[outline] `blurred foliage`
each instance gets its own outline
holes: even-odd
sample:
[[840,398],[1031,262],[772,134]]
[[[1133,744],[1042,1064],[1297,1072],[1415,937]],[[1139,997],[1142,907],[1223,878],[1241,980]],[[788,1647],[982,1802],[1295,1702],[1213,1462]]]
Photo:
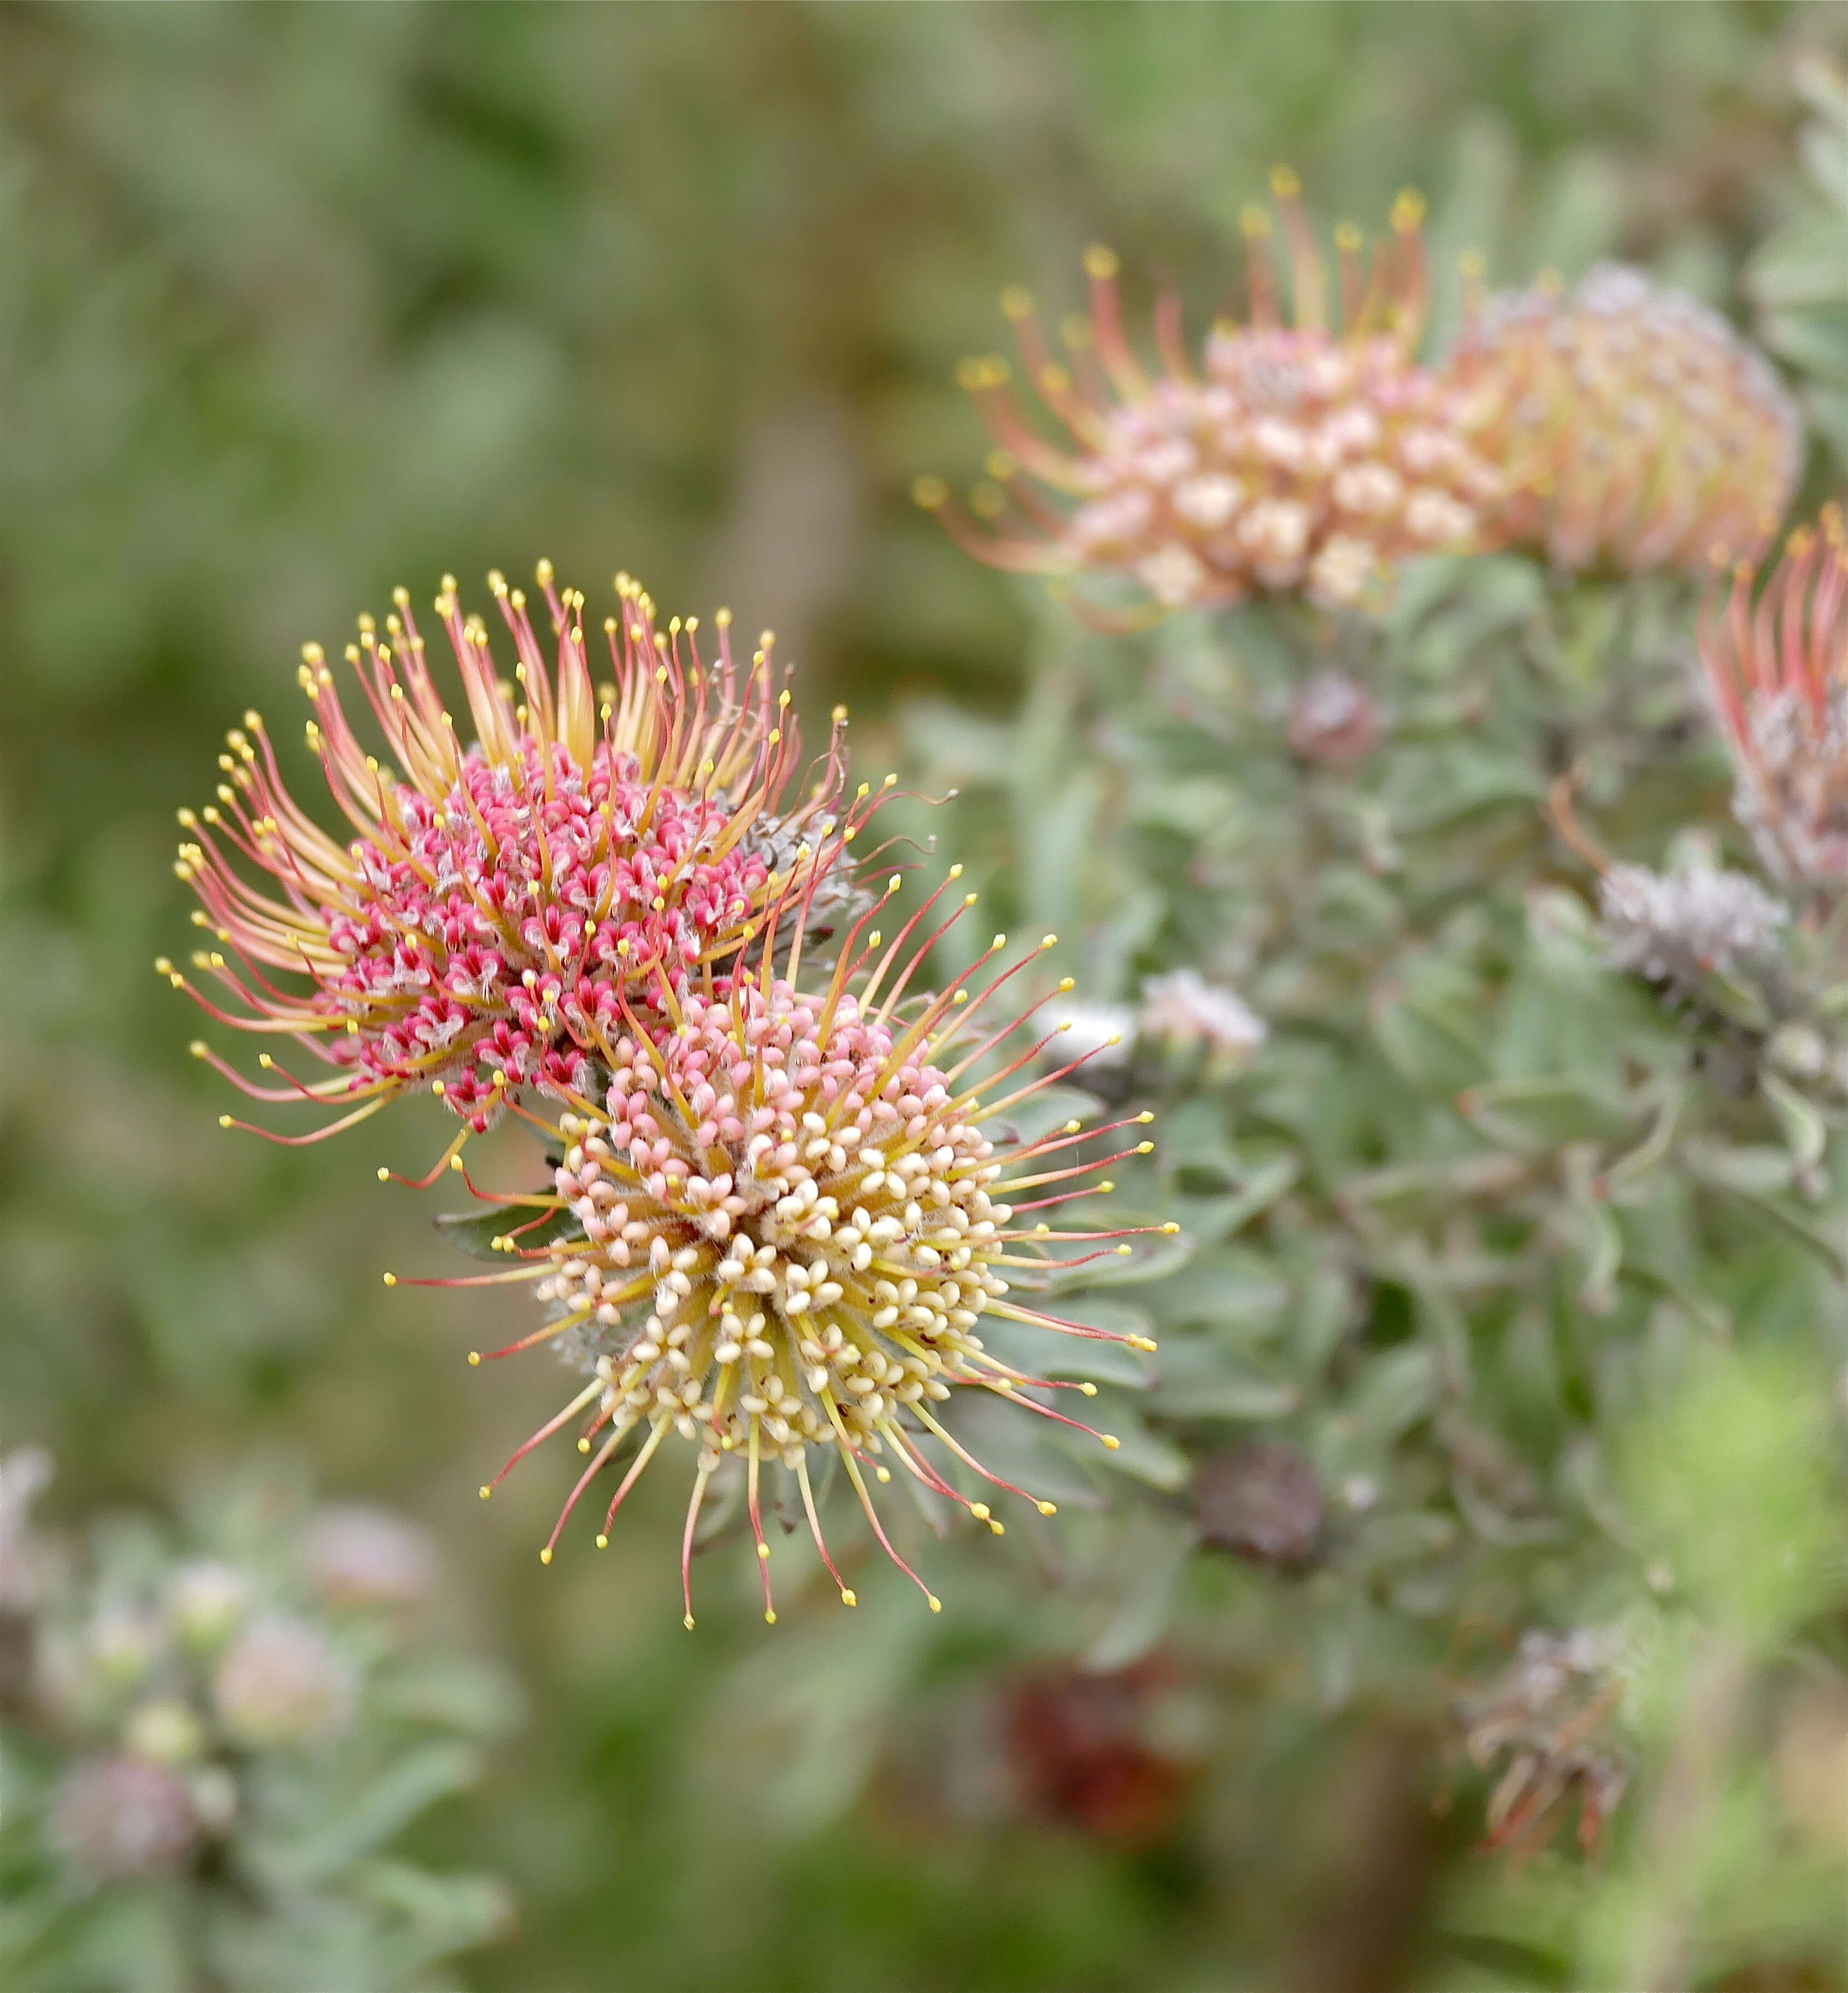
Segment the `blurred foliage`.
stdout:
[[1808,188],[1790,218],[1753,255],[1747,272],[1746,288],[1758,311],[1759,329],[1768,347],[1809,381],[1806,398],[1812,421],[1833,452],[1837,467],[1848,463],[1848,84],[1839,70],[1820,59],[1800,64],[1795,84],[1814,115],[1800,137]]
[[[1515,562],[1433,573],[1346,664],[1391,692],[1389,743],[1363,782],[1304,775],[1280,750],[1282,686],[1327,655],[1326,632],[1262,615],[1107,644],[958,556],[905,500],[914,471],[980,461],[952,364],[997,337],[1003,282],[1076,303],[1081,245],[1114,241],[1134,291],[1172,275],[1201,323],[1234,271],[1237,209],[1286,156],[1319,209],[1377,224],[1401,181],[1427,188],[1439,274],[1473,245],[1500,282],[1621,252],[1729,309],[1754,250],[1752,302],[1832,436],[1834,141],[1800,59],[1845,39],[1838,10],[1777,6],[761,6],[11,9],[0,13],[0,946],[2,1444],[43,1441],[63,1464],[53,1510],[170,1492],[269,1439],[310,1452],[324,1485],[388,1497],[428,1518],[532,1697],[529,1737],[422,1830],[429,1859],[507,1873],[522,1906],[518,1935],[461,1969],[482,1990],[768,1989],[1341,1987],[1843,1983],[1817,1907],[1839,1872],[1826,1779],[1843,1728],[1838,1164],[1746,1020],[1691,1033],[1600,954],[1579,865],[1539,818],[1548,784],[1582,757],[1587,814],[1620,855],[1661,863],[1671,830],[1724,822],[1724,774],[1688,719],[1685,599],[1563,590]],[[670,1485],[643,1489],[608,1553],[536,1561],[560,1484],[537,1462],[484,1510],[474,1486],[554,1400],[543,1366],[484,1378],[460,1361],[505,1311],[382,1293],[381,1266],[440,1269],[426,1205],[372,1179],[439,1146],[412,1116],[376,1150],[274,1150],[221,1134],[182,1010],[147,965],[186,938],[169,814],[214,780],[209,744],[393,583],[528,567],[543,552],[592,595],[625,566],[672,609],[727,600],[796,657],[809,710],[854,699],[862,774],[898,759],[966,800],[916,824],[1025,921],[1064,934],[1093,995],[1183,961],[1233,977],[1274,1024],[1265,1058],[1223,1089],[1176,1075],[1161,1176],[1125,1191],[1189,1222],[1193,1263],[1105,1298],[1159,1322],[1162,1368],[1111,1381],[1145,1437],[1106,1479],[1068,1461],[1057,1529],[936,1546],[942,1620],[868,1566],[857,1615],[797,1600],[768,1639],[730,1549],[714,1561],[696,1640],[679,1629]],[[1429,1765],[1452,1714],[1533,1619],[1620,1629],[1633,1799],[1590,1877],[1563,1845],[1511,1874],[1467,1860],[1493,1773],[1468,1772],[1436,1816]],[[1073,1660],[1135,1683],[1124,1728],[1176,1810],[1165,1833],[1120,1839],[1033,1800],[1047,1780],[1008,1739],[1065,1735],[1067,1705],[1008,1716]],[[1258,1429],[1312,1460],[1330,1510],[1315,1567],[1295,1577],[1196,1544],[1189,1461]],[[1713,1083],[1712,1041],[1744,1061],[1733,1089]]]

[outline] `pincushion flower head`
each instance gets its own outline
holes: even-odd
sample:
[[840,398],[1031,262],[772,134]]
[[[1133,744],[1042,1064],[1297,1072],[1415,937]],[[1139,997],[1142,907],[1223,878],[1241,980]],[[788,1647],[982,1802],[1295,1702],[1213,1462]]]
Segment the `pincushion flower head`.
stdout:
[[661,1025],[630,1007],[602,1089],[560,1116],[551,1133],[562,1151],[551,1195],[514,1199],[501,1246],[525,1264],[491,1279],[536,1280],[549,1320],[498,1355],[551,1342],[584,1378],[575,1396],[508,1464],[575,1420],[588,1460],[542,1556],[548,1563],[571,1510],[605,1468],[623,1467],[600,1535],[659,1448],[676,1435],[695,1451],[682,1551],[688,1626],[693,1624],[690,1565],[701,1506],[715,1475],[741,1475],[763,1574],[765,1616],[775,1619],[762,1511],[764,1476],[773,1473],[792,1512],[798,1502],[846,1603],[856,1602],[824,1541],[810,1461],[819,1453],[837,1461],[881,1544],[912,1577],[885,1533],[867,1483],[905,1472],[998,1532],[1003,1526],[957,1482],[1027,1493],[980,1465],[954,1431],[957,1393],[999,1394],[1044,1419],[1089,1434],[1050,1403],[1056,1391],[1095,1388],[1034,1378],[984,1346],[984,1319],[1121,1342],[1034,1305],[1032,1286],[1091,1256],[1130,1250],[1125,1231],[1069,1228],[1056,1217],[1063,1205],[1111,1186],[1096,1172],[1148,1142],[1096,1161],[1097,1138],[1073,1122],[1035,1141],[1011,1140],[1003,1117],[1083,1061],[1045,1070],[1041,1055],[1058,1027],[1015,1035],[1022,1018],[989,1027],[987,1007],[1025,962],[987,978],[1002,940],[937,995],[911,995],[928,945],[906,950],[947,884],[885,948],[857,921],[830,977],[809,994],[801,975],[802,925],[782,959],[762,949],[722,993],[660,987]]
[[1459,374],[1475,380],[1490,446],[1507,470],[1509,494],[1496,522],[1499,542],[1541,550],[1557,567],[1576,570],[1607,565],[1627,573],[1663,566],[1696,570],[1716,551],[1737,558],[1758,545],[1788,506],[1801,465],[1801,419],[1768,361],[1709,308],[1629,267],[1598,265],[1568,294],[1546,284],[1492,298],[1465,333],[1456,362]]
[[1270,217],[1254,207],[1244,216],[1250,262],[1248,318],[1216,323],[1197,365],[1183,338],[1177,300],[1164,299],[1155,318],[1162,370],[1152,378],[1124,337],[1113,253],[1092,249],[1090,319],[1066,326],[1069,361],[1056,358],[1026,292],[1014,289],[1002,300],[1016,327],[1028,380],[1067,434],[1056,445],[1031,423],[1010,388],[1011,369],[997,358],[967,362],[962,373],[998,446],[974,503],[986,525],[954,508],[939,480],[922,480],[917,494],[970,552],[997,566],[1128,584],[1159,610],[1228,604],[1261,591],[1302,592],[1324,603],[1352,604],[1379,595],[1405,558],[1471,546],[1499,480],[1467,428],[1470,396],[1415,361],[1425,319],[1427,277],[1419,197],[1403,193],[1393,210],[1391,238],[1366,258],[1357,230],[1337,231],[1340,311],[1331,309],[1328,272],[1288,170],[1272,176],[1287,244],[1294,310],[1285,322]]
[[1737,775],[1734,812],[1753,836],[1765,868],[1785,884],[1838,896],[1848,882],[1848,542],[1839,508],[1825,507],[1818,528],[1794,531],[1768,577],[1742,562],[1702,619],[1700,649],[1716,708],[1728,737]]
[[594,690],[582,593],[556,589],[549,562],[539,573],[556,651],[549,665],[524,593],[490,576],[517,658],[512,682],[500,676],[484,623],[464,613],[449,576],[435,606],[453,655],[475,739],[465,741],[443,699],[404,590],[382,634],[369,617],[346,655],[398,766],[369,754],[344,711],[333,669],[318,645],[307,646],[299,678],[314,710],[306,732],[346,824],[344,843],[293,801],[260,717],[231,732],[216,805],[181,815],[187,834],[176,868],[202,901],[194,918],[221,945],[194,957],[210,995],[165,960],[157,966],[221,1020],[257,1034],[296,1038],[333,1072],[310,1083],[262,1056],[281,1085],[255,1085],[196,1046],[259,1099],[325,1102],[349,1110],[319,1135],[364,1117],[408,1086],[428,1085],[476,1131],[531,1086],[558,1096],[583,1091],[620,1021],[625,989],[671,988],[723,967],[758,930],[768,905],[795,887],[823,907],[847,894],[844,861],[866,795],[843,806],[840,711],[828,752],[796,801],[785,803],[800,750],[768,631],[747,664],[734,656],[727,611],[718,614],[717,659],[702,655],[696,618],[657,629],[653,603],[627,576],[618,576],[618,614],[605,621],[610,682]]

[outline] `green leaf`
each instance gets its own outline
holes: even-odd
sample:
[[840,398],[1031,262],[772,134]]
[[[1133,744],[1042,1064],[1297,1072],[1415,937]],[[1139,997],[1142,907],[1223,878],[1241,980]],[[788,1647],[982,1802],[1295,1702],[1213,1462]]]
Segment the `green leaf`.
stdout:
[[509,1887],[497,1876],[434,1872],[400,1860],[379,1860],[364,1864],[353,1877],[355,1892],[405,1918],[429,1944],[431,1958],[479,1947],[508,1933],[516,1920],[516,1906]]
[[1588,1187],[1579,1185],[1566,1200],[1580,1233],[1583,1262],[1577,1304],[1590,1314],[1607,1314],[1615,1304],[1615,1284],[1623,1262],[1624,1244],[1621,1231],[1608,1205],[1590,1193]]
[[1115,1448],[1102,1447],[1082,1435],[1072,1434],[1059,1443],[1113,1472],[1172,1494],[1186,1484],[1193,1470],[1188,1458],[1176,1444],[1149,1431],[1131,1403],[1104,1394],[1088,1410],[1086,1422],[1119,1442]]
[[1148,1654],[1162,1640],[1172,1621],[1176,1592],[1198,1540],[1192,1523],[1176,1523],[1165,1517],[1150,1516],[1140,1526],[1129,1543],[1131,1578],[1110,1623],[1085,1653],[1081,1666],[1090,1671],[1112,1672],[1131,1667]]
[[1440,1394],[1440,1379],[1436,1352],[1424,1347],[1408,1346],[1385,1352],[1368,1362],[1345,1402],[1343,1420],[1358,1434],[1377,1444],[1391,1444],[1430,1413]]
[[1616,1140],[1634,1126],[1635,1115],[1625,1102],[1613,1099],[1572,1075],[1538,1075],[1487,1081],[1468,1089],[1456,1097],[1457,1110],[1490,1139],[1502,1145],[1531,1153],[1576,1141]]
[[1288,1302],[1290,1290],[1268,1262],[1254,1254],[1220,1249],[1199,1256],[1194,1263],[1165,1279],[1147,1296],[1148,1304],[1166,1329],[1205,1325],[1238,1332],[1247,1336],[1267,1333],[1275,1327]]
[[1089,1470],[1105,1451],[1094,1441],[1086,1441],[1081,1462],[1052,1439],[1056,1428],[1018,1403],[1004,1403],[994,1393],[963,1391],[937,1415],[971,1455],[991,1472],[1027,1492],[1032,1498],[1052,1499],[1062,1506],[1096,1509],[1104,1506],[1104,1498]]
[[1416,1001],[1405,996],[1377,994],[1371,1009],[1374,1032],[1382,1049],[1398,1072],[1422,1089],[1447,1099],[1490,1076],[1490,1060],[1477,1036],[1476,1020],[1459,1003],[1434,996]]
[[1733,1145],[1707,1136],[1692,1137],[1683,1145],[1682,1153],[1692,1173],[1703,1183],[1747,1196],[1761,1197],[1787,1188],[1792,1180],[1795,1168],[1791,1154],[1785,1148],[1768,1145]]
[[578,1219],[568,1208],[542,1208],[498,1206],[486,1212],[466,1212],[440,1215],[432,1222],[445,1238],[471,1256],[495,1261],[504,1266],[512,1263],[509,1256],[494,1247],[493,1240],[516,1232],[518,1248],[529,1253],[577,1234],[580,1229]]
[[1792,1087],[1768,1072],[1760,1076],[1760,1089],[1777,1116],[1791,1153],[1803,1171],[1812,1171],[1822,1159],[1827,1144],[1827,1127],[1817,1109]]
[[1685,1089],[1678,1088],[1669,1093],[1660,1107],[1655,1125],[1640,1143],[1613,1163],[1602,1174],[1600,1186],[1603,1195],[1615,1196],[1637,1185],[1665,1159],[1671,1149],[1686,1096]]
[[1848,1281],[1848,1261],[1841,1248],[1805,1215],[1792,1209],[1788,1204],[1773,1196],[1736,1190],[1733,1193],[1744,1205],[1759,1213],[1812,1253],[1838,1280]]
[[1287,1416],[1299,1407],[1302,1394],[1295,1383],[1262,1373],[1208,1335],[1174,1336],[1163,1343],[1156,1360],[1159,1375],[1147,1401],[1152,1410],[1176,1420],[1204,1419],[1260,1421]]
[[322,1883],[356,1861],[382,1847],[438,1800],[467,1789],[481,1775],[481,1756],[474,1745],[453,1742],[432,1742],[408,1752],[370,1783],[355,1800],[317,1822],[311,1831],[286,1845],[272,1844],[264,1864],[296,1887]]

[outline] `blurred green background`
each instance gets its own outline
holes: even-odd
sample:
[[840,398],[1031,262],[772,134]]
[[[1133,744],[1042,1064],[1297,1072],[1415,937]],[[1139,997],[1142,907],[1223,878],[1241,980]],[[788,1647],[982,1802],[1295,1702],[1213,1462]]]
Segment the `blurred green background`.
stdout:
[[[1200,321],[1236,276],[1236,216],[1278,158],[1297,166],[1318,208],[1377,226],[1401,183],[1428,190],[1439,270],[1479,246],[1500,281],[1620,252],[1737,311],[1741,260],[1796,200],[1795,58],[1844,40],[1844,10],[1764,5],[759,5],[5,7],[0,36],[0,1446],[42,1440],[62,1462],[54,1512],[152,1499],[257,1449],[305,1455],[329,1491],[391,1499],[440,1532],[481,1634],[528,1681],[530,1720],[486,1790],[432,1830],[445,1848],[511,1876],[524,1907],[518,1936],[470,1967],[475,1986],[540,1993],[736,1986],[763,1993],[1210,1988],[1270,1922],[1292,1914],[1208,1835],[1153,1855],[909,1808],[868,1735],[879,1704],[836,1707],[790,1747],[754,1713],[768,1669],[814,1666],[809,1628],[784,1629],[779,1663],[743,1593],[717,1574],[696,1639],[679,1626],[672,1476],[660,1477],[605,1557],[534,1560],[566,1472],[542,1459],[484,1509],[473,1489],[555,1400],[547,1366],[471,1373],[461,1359],[508,1311],[382,1290],[382,1267],[440,1271],[427,1201],[373,1178],[435,1153],[437,1121],[298,1153],[219,1132],[220,1089],[186,1055],[197,1020],[149,966],[190,942],[186,895],[169,873],[175,806],[206,798],[221,732],[255,703],[293,738],[295,655],[405,581],[421,600],[449,569],[480,603],[489,566],[522,574],[544,553],[598,602],[618,566],[640,573],[666,610],[734,609],[779,631],[812,713],[851,699],[859,772],[876,778],[898,752],[892,701],[926,691],[1001,712],[1014,697],[1028,620],[1016,588],[958,556],[906,497],[916,471],[974,472],[981,438],[952,380],[957,356],[997,342],[1004,282],[1076,303],[1080,248],[1101,235],[1124,252],[1134,303],[1172,278]],[[820,1686],[891,1666],[868,1614]],[[998,1599],[967,1615],[971,1651],[988,1639]]]

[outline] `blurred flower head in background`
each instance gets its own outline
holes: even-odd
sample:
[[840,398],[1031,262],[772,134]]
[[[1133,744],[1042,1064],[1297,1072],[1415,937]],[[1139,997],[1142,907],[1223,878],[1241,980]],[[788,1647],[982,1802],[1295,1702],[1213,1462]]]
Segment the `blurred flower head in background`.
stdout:
[[1514,1660],[1489,1691],[1466,1705],[1463,1714],[1470,1756],[1481,1768],[1507,1760],[1487,1809],[1490,1847],[1528,1854],[1546,1844],[1577,1803],[1577,1838],[1586,1852],[1594,1852],[1631,1776],[1631,1760],[1617,1724],[1624,1696],[1618,1640],[1606,1632],[1581,1629],[1560,1634],[1535,1629],[1522,1635]]
[[1476,383],[1483,443],[1504,471],[1507,494],[1494,523],[1496,542],[1542,552],[1557,568],[1578,570],[1606,565],[1627,573],[1665,566],[1697,572],[1716,552],[1737,559],[1762,543],[1791,502],[1805,449],[1801,418],[1770,363],[1709,308],[1626,265],[1600,264],[1569,293],[1549,284],[1494,296],[1468,326],[1455,364],[1460,377]]
[[1734,813],[1752,834],[1766,869],[1785,885],[1838,895],[1848,877],[1848,545],[1839,507],[1825,506],[1817,528],[1797,528],[1768,573],[1743,562],[1701,622],[1700,651],[1737,770]]
[[1104,1673],[1065,1668],[1031,1672],[1008,1684],[1004,1703],[1008,1769],[1026,1810],[1046,1821],[1111,1841],[1135,1845],[1152,1842],[1173,1828],[1196,1768],[1193,1753],[1179,1747],[1163,1723],[1164,1704],[1176,1697],[1178,1670],[1160,1656],[1124,1670]]
[[1689,989],[1709,973],[1730,973],[1764,958],[1776,947],[1789,912],[1749,875],[1702,863],[1685,865],[1665,874],[1636,864],[1620,863],[1605,870],[1600,882],[1600,914],[1613,966],[1679,990]]
[[302,1746],[317,1743],[337,1732],[351,1718],[353,1685],[347,1670],[331,1643],[320,1629],[293,1618],[272,1614],[257,1621],[240,1634],[217,1669],[213,1691],[216,1709],[228,1733],[243,1744],[258,1747]]
[[1049,1063],[1064,1064],[1075,1059],[1083,1058],[1090,1073],[1118,1070],[1128,1063],[1139,1020],[1133,1007],[1091,1000],[1073,1000],[1061,1007],[1060,1037],[1050,1042],[1045,1056]]
[[973,553],[994,565],[1064,577],[1124,583],[1160,610],[1226,605],[1258,593],[1301,593],[1327,606],[1348,607],[1377,600],[1406,558],[1472,546],[1501,481],[1471,432],[1471,398],[1416,361],[1428,303],[1422,199],[1408,191],[1394,205],[1391,238],[1366,257],[1359,231],[1345,224],[1336,232],[1339,308],[1293,173],[1280,168],[1271,179],[1283,224],[1292,306],[1285,320],[1271,217],[1247,208],[1249,317],[1215,323],[1197,366],[1184,342],[1177,299],[1164,298],[1155,320],[1162,371],[1152,380],[1124,336],[1114,253],[1091,250],[1092,314],[1066,326],[1068,358],[1057,359],[1025,292],[1007,292],[1028,381],[1068,434],[1059,446],[1044,440],[1015,397],[1004,361],[971,360],[962,373],[996,443],[990,484],[975,494],[980,525],[950,504],[940,480],[922,480],[917,494]]

